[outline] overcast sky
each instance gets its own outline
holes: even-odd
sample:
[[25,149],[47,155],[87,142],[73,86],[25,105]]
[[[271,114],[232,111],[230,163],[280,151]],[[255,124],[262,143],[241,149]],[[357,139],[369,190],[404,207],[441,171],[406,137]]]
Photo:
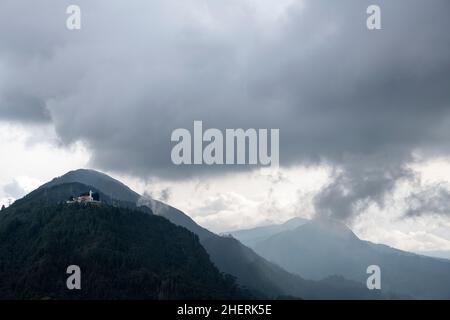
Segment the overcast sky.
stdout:
[[[55,176],[80,167],[96,168],[122,179],[141,193],[145,192],[182,209],[203,225],[219,232],[286,220],[294,216],[331,216],[350,224],[361,237],[410,250],[450,250],[450,160],[450,25],[448,0],[426,0],[370,1],[270,0],[100,1],[3,0],[0,4],[0,148],[0,204],[17,198]],[[262,170],[251,168],[191,166],[175,167],[170,160],[170,133],[177,128],[192,128],[193,120],[201,120],[207,128],[280,128],[280,170]],[[371,31],[366,28],[366,8],[373,3],[381,6],[382,30]],[[79,4],[82,14],[82,30],[69,31],[66,26],[68,4]]]

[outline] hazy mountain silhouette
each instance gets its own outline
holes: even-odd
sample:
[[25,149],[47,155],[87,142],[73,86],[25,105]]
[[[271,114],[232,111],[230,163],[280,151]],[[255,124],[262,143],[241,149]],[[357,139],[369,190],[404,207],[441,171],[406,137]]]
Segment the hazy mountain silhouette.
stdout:
[[256,252],[270,261],[277,263],[288,271],[300,275],[308,279],[317,280],[336,275],[342,276],[347,279],[365,283],[367,279],[366,269],[370,265],[379,265],[382,273],[382,289],[418,298],[429,298],[446,299],[450,298],[450,261],[426,257],[395,249],[385,245],[376,244],[359,239],[346,225],[338,221],[329,219],[312,220],[294,229],[283,230],[275,235],[268,231],[266,236],[259,234],[259,241],[248,240],[244,235],[251,234],[254,230],[247,230],[231,233],[237,238],[251,246]]
[[208,253],[212,261],[220,271],[236,277],[238,284],[249,288],[256,295],[263,295],[270,298],[283,297],[293,297],[327,299],[373,299],[383,297],[379,292],[371,292],[363,285],[337,277],[331,281],[325,280],[318,282],[305,280],[298,276],[285,271],[277,265],[270,262],[261,257],[252,250],[231,237],[223,237],[215,234],[197,224],[189,217],[181,211],[163,203],[150,198],[141,196],[122,183],[102,173],[96,171],[80,169],[54,179],[49,183],[42,186],[41,190],[69,182],[76,182],[92,186],[104,194],[111,194],[117,199],[129,204],[130,201],[135,201],[135,206],[143,208],[150,208],[154,214],[164,217],[173,223],[183,227],[198,235],[201,243]]
[[291,230],[296,228],[304,224],[309,222],[309,220],[298,217],[291,219],[286,222],[282,224],[276,224],[258,227],[250,229],[233,231],[228,233],[234,237],[238,239],[243,243],[251,247],[257,243],[269,237],[279,233],[283,231]]

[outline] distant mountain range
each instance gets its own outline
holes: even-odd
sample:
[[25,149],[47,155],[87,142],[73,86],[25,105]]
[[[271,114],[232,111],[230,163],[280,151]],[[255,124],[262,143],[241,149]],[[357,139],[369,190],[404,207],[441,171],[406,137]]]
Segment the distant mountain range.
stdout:
[[274,225],[252,229],[232,232],[230,234],[255,250],[259,255],[293,273],[312,280],[318,280],[337,275],[361,283],[365,283],[367,278],[366,269],[369,265],[377,265],[381,268],[382,280],[382,289],[402,295],[420,299],[450,299],[450,260],[432,258],[395,249],[390,247],[361,240],[344,224],[336,220],[324,219],[310,221],[297,218],[280,225]]
[[[157,299],[190,298],[202,299],[245,298],[360,299],[429,298],[450,299],[450,261],[417,255],[361,240],[344,224],[331,220],[309,220],[296,218],[281,224],[231,232],[231,236],[220,236],[200,226],[181,211],[162,202],[140,195],[124,184],[102,173],[91,170],[76,170],[54,179],[16,202],[10,207],[0,213],[0,263],[0,298],[41,298],[45,297],[66,298],[142,298]],[[81,261],[88,270],[85,279],[104,279],[97,292],[93,287],[81,294],[69,294],[64,286],[65,273],[59,270],[72,261]],[[365,283],[367,278],[366,267],[373,264],[380,265],[382,272],[382,290],[367,290]],[[91,190],[100,195],[101,205],[66,204],[67,199]]]
[[[47,236],[48,228],[62,212],[65,220],[61,221],[61,234],[74,234],[70,239],[62,238],[70,244],[68,251],[57,250],[60,259],[68,263],[75,247],[83,252],[96,245],[106,247],[85,257],[83,261],[114,260],[123,253],[114,252],[118,248],[131,247],[141,258],[136,265],[146,270],[146,254],[152,255],[164,265],[169,262],[155,253],[159,247],[164,248],[166,254],[181,251],[186,252],[184,259],[197,259],[201,263],[198,268],[209,271],[210,278],[202,280],[207,284],[204,291],[195,289],[190,293],[181,288],[161,289],[162,283],[173,283],[156,272],[152,271],[157,280],[151,286],[159,295],[144,294],[142,282],[141,291],[130,288],[130,297],[155,298],[192,297],[196,298],[227,297],[328,299],[366,299],[397,298],[401,296],[385,292],[369,291],[363,284],[346,279],[341,276],[334,276],[318,281],[305,280],[299,275],[287,272],[281,267],[263,258],[234,238],[219,236],[200,226],[180,210],[150,198],[141,196],[122,183],[102,173],[91,170],[76,170],[54,179],[23,198],[1,213],[0,222],[3,240],[0,245],[0,252],[9,257],[8,263],[1,259],[0,269],[9,280],[5,283],[0,282],[0,288],[9,289],[4,291],[25,298],[39,296],[42,292],[27,289],[26,283],[44,283],[45,272],[36,273],[29,271],[44,265],[58,265],[50,242],[40,245],[40,239]],[[135,218],[144,219],[142,215],[151,216],[157,215],[165,218],[174,224],[183,227],[198,237],[199,244],[205,249],[212,264],[216,266],[222,275],[215,274],[194,242],[191,249],[182,249],[183,244],[170,241],[166,244],[166,236],[152,237],[139,226],[139,232],[143,232],[141,239],[148,236],[153,242],[146,250],[155,250],[155,252],[139,251],[143,244],[136,239],[126,237],[128,244],[123,244],[124,236],[113,225],[122,223],[129,231],[136,226]],[[83,213],[83,207],[72,210],[65,201],[72,196],[90,190],[99,193],[103,206],[89,208],[89,215],[104,217],[107,211],[116,212],[109,222],[100,224],[106,228],[101,232],[109,235],[112,245],[87,236],[91,233],[99,230],[89,228],[77,235],[77,223],[90,226],[94,222],[84,220],[91,217]],[[198,273],[191,274],[186,270],[180,269],[180,287],[184,288],[198,277]],[[187,236],[175,227],[166,226],[169,233],[180,234],[172,238],[180,240]],[[20,278],[22,287],[17,285],[17,278],[9,268],[24,270],[18,273],[27,275],[24,279]],[[143,224],[153,233],[155,220],[151,218]],[[135,285],[136,281],[132,276],[141,273],[131,268],[127,276]],[[21,246],[5,246],[16,241],[19,234]],[[26,254],[31,256],[28,261],[29,267],[22,266]],[[120,291],[116,294],[120,297],[127,297],[127,290]],[[130,220],[129,225],[124,224],[123,216],[127,216]],[[108,297],[114,297],[114,288],[111,286]],[[126,258],[120,258],[120,262],[113,262],[126,265]],[[66,292],[61,296],[56,291],[55,296],[67,298]],[[106,270],[109,265],[105,264],[98,269]],[[234,286],[229,274],[237,280]],[[32,250],[26,248],[33,248],[39,252],[34,254]],[[214,286],[218,285],[222,286],[222,291]],[[50,272],[60,272],[54,269],[50,268]],[[113,273],[108,274],[114,282]],[[89,297],[96,297],[95,291]],[[168,270],[177,271],[168,266]],[[60,284],[61,278],[55,279]]]
[[281,232],[291,230],[296,228],[304,224],[309,222],[309,220],[298,217],[293,218],[282,224],[276,224],[259,227],[254,228],[250,229],[239,230],[226,233],[224,234],[229,234],[238,239],[243,243],[251,247],[255,245],[259,242],[269,238]]

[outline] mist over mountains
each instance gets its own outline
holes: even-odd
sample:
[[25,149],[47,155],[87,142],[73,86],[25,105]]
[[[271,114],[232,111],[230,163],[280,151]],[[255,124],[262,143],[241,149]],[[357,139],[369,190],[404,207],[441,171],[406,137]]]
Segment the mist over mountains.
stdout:
[[[339,0],[271,0],[179,1],[175,0],[96,1],[2,0],[0,4],[0,175],[0,299],[450,299],[450,35],[450,0]],[[67,265],[81,265],[82,291],[66,290]],[[379,268],[381,289],[368,286],[368,266]],[[82,169],[66,172],[79,167],[97,168],[124,178],[128,185],[99,171]],[[285,221],[281,224],[238,230],[270,221]]]
[[[101,298],[128,298],[157,299],[190,298],[202,299],[241,298],[361,299],[431,298],[450,298],[447,280],[450,274],[450,264],[437,259],[423,257],[360,240],[344,224],[330,220],[312,221],[296,218],[284,224],[233,232],[228,236],[220,236],[202,227],[181,211],[164,203],[138,194],[122,183],[102,173],[91,170],[76,170],[54,179],[16,202],[0,214],[0,227],[2,239],[0,243],[1,260],[0,267],[0,288],[5,289],[2,298]],[[87,273],[85,280],[91,282],[90,291],[70,296],[63,290],[65,275],[63,265],[81,261]],[[383,285],[382,290],[367,290],[365,283],[367,265],[378,264],[382,267]],[[98,192],[103,203],[96,205],[65,204],[67,198],[88,190]],[[104,295],[94,289],[95,279],[103,279],[102,286]],[[119,270],[124,275],[115,283],[116,274]],[[192,280],[198,285],[189,291]],[[14,275],[13,270],[20,270],[20,277]],[[47,268],[51,274],[46,276]]]
[[347,279],[361,283],[365,283],[368,276],[366,272],[367,267],[371,265],[378,265],[381,269],[382,289],[390,291],[420,299],[450,299],[450,260],[431,258],[395,249],[385,245],[373,243],[359,239],[344,223],[331,219],[318,219],[310,221],[293,219],[284,224],[239,231],[230,233],[235,237],[255,250],[258,254],[272,262],[276,263],[290,272],[301,275],[306,279],[319,280],[335,275],[340,275]]

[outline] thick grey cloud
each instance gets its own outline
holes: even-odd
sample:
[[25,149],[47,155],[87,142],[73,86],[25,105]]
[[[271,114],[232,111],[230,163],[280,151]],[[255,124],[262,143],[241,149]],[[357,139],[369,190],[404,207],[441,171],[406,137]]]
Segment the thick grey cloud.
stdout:
[[416,182],[416,178],[414,174],[411,170],[404,167],[402,163],[397,163],[398,159],[392,159],[385,155],[381,155],[376,157],[371,156],[365,157],[347,157],[345,162],[333,176],[332,182],[328,185],[318,194],[314,197],[314,205],[316,210],[316,214],[321,217],[332,217],[347,221],[349,224],[355,216],[364,211],[372,204],[376,204],[379,208],[383,208],[385,204],[385,199],[387,195],[395,190],[397,182],[402,181]]
[[15,121],[16,120],[24,122],[30,122],[47,123],[51,120],[49,111],[46,109],[45,102],[39,99],[38,97],[28,96],[26,94],[18,93],[12,93],[14,94],[4,95],[2,100],[0,102],[0,115],[2,119]]
[[448,186],[437,184],[424,189],[419,192],[416,192],[412,194],[406,199],[408,207],[405,216],[419,216],[427,214],[446,215],[450,215],[450,192]]
[[[450,4],[447,0],[351,1],[293,0],[276,19],[275,14],[283,2],[239,0],[223,1],[190,0],[186,1],[76,1],[82,8],[82,30],[74,33],[65,29],[65,9],[71,2],[5,0],[0,5],[0,68],[7,77],[0,75],[0,118],[52,121],[60,138],[67,144],[79,140],[85,141],[93,152],[92,162],[98,167],[144,177],[157,176],[180,178],[204,172],[215,172],[219,168],[191,167],[176,168],[170,162],[170,133],[177,127],[191,128],[194,120],[203,120],[205,126],[220,128],[280,128],[280,165],[325,162],[343,170],[316,200],[317,210],[322,213],[334,208],[338,216],[349,217],[368,201],[382,202],[385,192],[390,191],[398,179],[408,176],[404,168],[414,150],[421,150],[430,155],[447,154],[450,129],[450,23],[448,16]],[[366,7],[375,3],[382,7],[382,31],[369,31],[366,27]],[[263,11],[259,8],[263,6],[276,6]]]

